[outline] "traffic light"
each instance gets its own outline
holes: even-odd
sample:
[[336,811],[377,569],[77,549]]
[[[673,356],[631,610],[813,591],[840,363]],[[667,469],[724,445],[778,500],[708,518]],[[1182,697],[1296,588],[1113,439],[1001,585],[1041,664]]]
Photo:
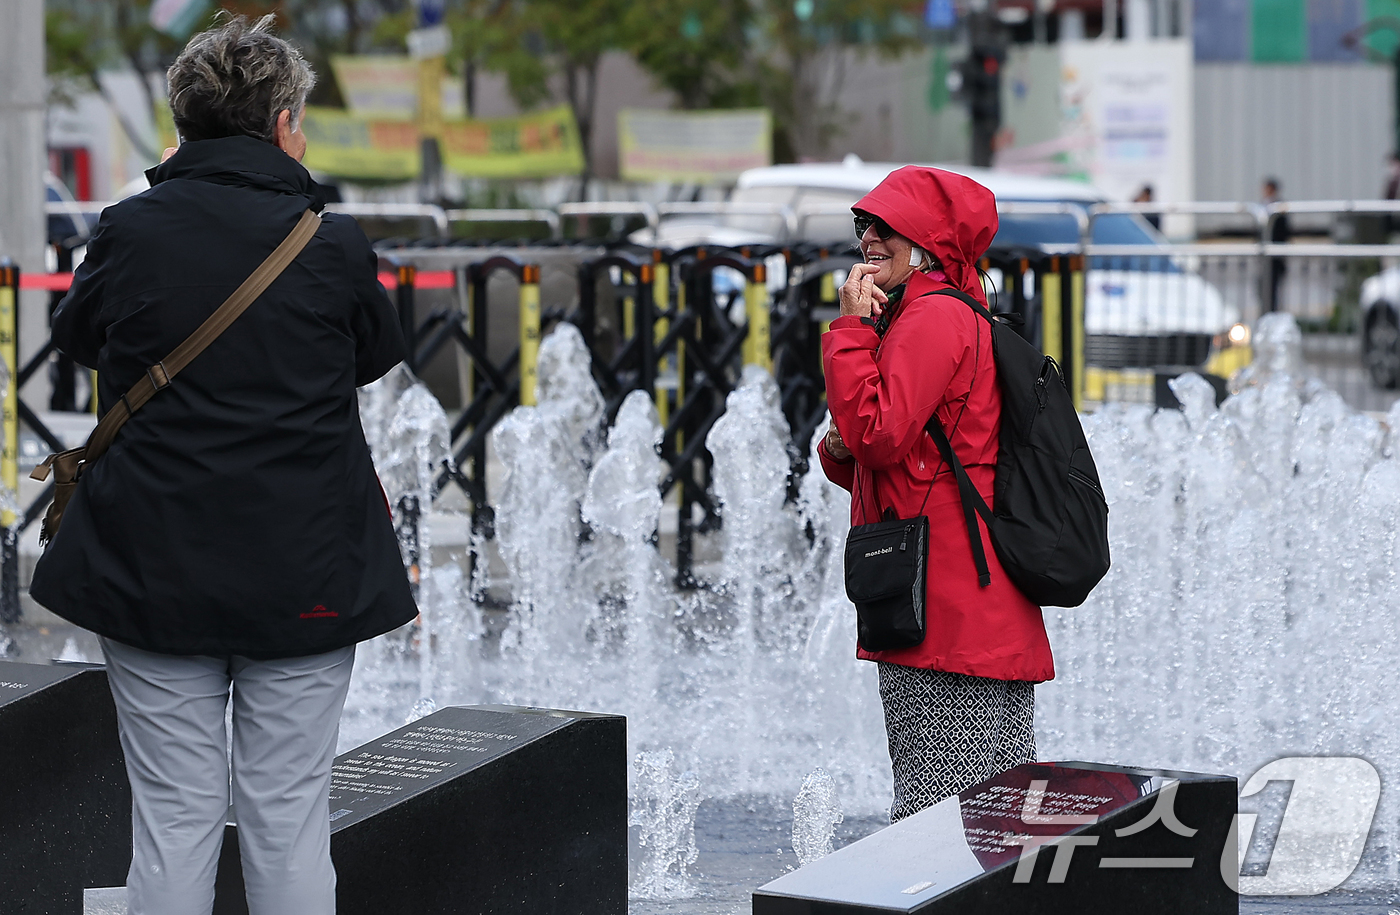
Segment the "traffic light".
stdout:
[[986,121],[999,126],[1001,117],[1000,88],[1000,71],[1005,58],[1005,51],[997,47],[982,46],[973,48],[964,66],[964,91],[973,121]]
[[972,164],[980,166],[990,166],[992,158],[992,142],[1001,124],[1001,69],[1005,59],[1005,49],[999,45],[978,43],[973,45],[968,56],[959,67],[961,82],[959,94],[968,107],[972,131]]

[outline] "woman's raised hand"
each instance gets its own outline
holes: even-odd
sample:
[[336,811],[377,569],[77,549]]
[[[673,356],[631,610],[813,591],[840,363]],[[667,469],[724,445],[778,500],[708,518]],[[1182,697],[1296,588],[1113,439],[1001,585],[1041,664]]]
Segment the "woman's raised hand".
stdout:
[[881,268],[874,264],[859,263],[852,267],[845,282],[840,289],[840,312],[842,316],[853,315],[863,317],[878,316],[882,314],[884,304],[888,302],[886,294],[874,285],[873,277]]
[[825,445],[828,455],[833,459],[839,462],[845,462],[852,457],[851,453],[844,443],[834,421],[829,428],[825,440]]

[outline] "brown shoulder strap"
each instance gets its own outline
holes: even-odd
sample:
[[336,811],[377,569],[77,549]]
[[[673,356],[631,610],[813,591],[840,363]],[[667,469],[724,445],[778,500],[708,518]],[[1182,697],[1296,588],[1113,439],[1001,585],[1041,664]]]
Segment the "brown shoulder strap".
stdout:
[[[313,236],[321,220],[313,211],[307,209],[292,231],[268,257],[201,326],[162,361],[148,368],[146,373],[101,419],[87,441],[84,463],[96,461],[109,447],[121,426],[157,392],[170,384],[171,380],[232,324],[247,308],[292,262]],[[47,477],[47,462],[42,466]]]

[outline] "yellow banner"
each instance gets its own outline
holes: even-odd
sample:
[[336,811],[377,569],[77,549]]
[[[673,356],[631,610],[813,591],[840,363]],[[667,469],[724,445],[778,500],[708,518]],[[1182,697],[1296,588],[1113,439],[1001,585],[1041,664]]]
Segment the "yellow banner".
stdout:
[[685,111],[622,109],[619,113],[620,172],[624,179],[636,181],[668,180],[731,183],[746,169],[772,165],[772,120],[768,109]]
[[[332,70],[349,112],[370,119],[413,120],[417,111],[422,73],[420,62],[406,55],[332,55],[330,59]],[[439,73],[442,117],[460,120],[465,118],[465,86],[461,77]]]
[[576,124],[568,105],[513,118],[449,121],[445,122],[442,152],[446,167],[457,174],[471,177],[523,178],[578,174],[583,168],[583,153]]
[[[447,169],[467,177],[525,178],[573,174],[582,170],[583,160],[577,128],[567,105],[514,118],[445,121],[443,126],[442,153]],[[308,168],[340,177],[382,180],[409,180],[417,177],[420,165],[419,132],[412,122],[363,118],[338,109],[307,107],[303,128],[309,145],[303,162]]]
[[302,163],[309,169],[345,178],[360,178],[382,180],[410,180],[418,176],[420,168],[420,146],[417,126],[409,121],[365,119],[341,110],[307,106],[302,129],[307,139],[307,150]]

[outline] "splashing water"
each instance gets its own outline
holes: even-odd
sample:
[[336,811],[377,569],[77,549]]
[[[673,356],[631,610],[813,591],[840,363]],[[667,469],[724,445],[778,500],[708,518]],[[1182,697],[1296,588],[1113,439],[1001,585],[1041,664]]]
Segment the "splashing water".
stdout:
[[[788,434],[771,378],[750,368],[708,438],[723,518],[719,570],[711,587],[678,592],[672,568],[650,543],[660,523],[658,421],[644,394],[625,402],[603,448],[602,407],[577,330],[564,325],[542,343],[539,406],[518,408],[492,438],[505,475],[492,494],[511,601],[500,640],[481,639],[480,616],[458,578],[434,582],[443,617],[461,621],[462,638],[435,641],[438,704],[504,703],[591,709],[625,714],[631,755],[684,748],[674,767],[701,774],[709,797],[783,796],[821,765],[849,815],[881,813],[890,803],[890,773],[874,666],[854,659],[854,614],[842,586],[842,546],[849,523],[849,495],[825,479],[815,458],[788,504]],[[1257,367],[1220,410],[1206,381],[1188,374],[1174,382],[1181,412],[1115,404],[1083,419],[1111,508],[1112,571],[1082,608],[1045,610],[1059,676],[1037,690],[1039,756],[1222,772],[1244,777],[1281,755],[1363,755],[1380,767],[1386,785],[1400,775],[1400,738],[1391,726],[1400,689],[1400,628],[1392,618],[1400,600],[1400,406],[1383,423],[1351,410],[1289,357],[1297,328],[1272,320],[1256,330]],[[398,725],[421,693],[393,651],[366,651],[342,728],[342,746],[351,746]],[[1386,793],[1357,886],[1395,882],[1397,800]],[[634,810],[648,788],[638,769],[630,774]]]
[[[500,703],[603,710],[628,716],[631,753],[683,747],[684,767],[703,773],[708,791],[716,796],[783,795],[819,762],[830,772],[848,803],[873,814],[888,807],[890,779],[874,666],[853,658],[853,616],[840,585],[848,496],[825,479],[816,463],[800,483],[799,504],[786,504],[789,434],[769,376],[750,369],[711,436],[716,484],[724,511],[724,575],[712,590],[677,591],[674,570],[651,543],[663,508],[656,486],[664,471],[656,449],[662,433],[654,408],[642,393],[626,399],[602,449],[602,400],[587,371],[588,354],[576,329],[563,325],[541,343],[539,405],[518,408],[497,427],[492,441],[505,472],[494,492],[500,560],[506,568],[511,601],[500,640],[459,640],[451,650],[438,640],[437,704]],[[388,699],[405,691],[391,652],[358,673],[342,732],[346,748],[399,724],[417,696],[405,696],[395,714]],[[478,612],[462,598],[448,615],[475,616]]]
[[91,661],[87,655],[78,645],[76,639],[69,637],[66,640],[56,659],[62,661],[79,662],[86,663]]
[[[1271,328],[1252,382],[1217,411],[1205,380],[1185,375],[1173,384],[1183,412],[1110,407],[1084,420],[1109,500],[1114,567],[1082,608],[1045,611],[1059,676],[1038,690],[1038,731],[1042,758],[1068,758],[1225,772],[1243,779],[1271,760],[1290,755],[1361,755],[1376,764],[1387,782],[1400,775],[1400,742],[1392,726],[1399,684],[1400,628],[1393,617],[1400,604],[1400,553],[1395,538],[1400,516],[1400,463],[1382,448],[1387,434],[1378,421],[1350,410],[1336,393],[1312,381],[1301,382],[1289,354],[1297,326]],[[1371,845],[1355,885],[1395,880],[1396,797],[1386,794],[1375,819]]]
[[588,370],[588,350],[577,328],[565,324],[541,342],[537,406],[517,408],[492,431],[492,443],[505,471],[496,500],[497,548],[506,567],[513,601],[508,627],[502,637],[502,658],[510,657],[510,669],[501,670],[493,685],[504,695],[524,699],[531,695],[561,694],[569,689],[580,665],[587,664],[585,631],[577,622],[595,615],[589,591],[578,577],[584,546],[580,507],[587,487],[588,473],[601,436],[603,399]]
[[[364,647],[357,652],[356,667],[361,670],[370,665],[394,663],[401,678],[409,675],[404,665],[416,662],[417,697],[410,712],[397,723],[408,723],[436,710],[434,695],[436,651],[422,649],[461,627],[461,614],[455,611],[456,595],[450,593],[454,582],[460,580],[460,569],[444,569],[442,575],[434,575],[428,508],[432,503],[436,477],[451,461],[449,422],[439,402],[407,368],[400,365],[382,378],[360,390],[360,415],[379,478],[392,513],[403,559],[415,593],[420,617],[407,631]],[[381,695],[380,704],[389,697]]]
[[663,434],[653,402],[645,392],[634,391],[625,398],[608,438],[608,450],[589,474],[583,509],[585,520],[629,546],[648,542],[659,522],[662,504],[658,486],[667,469],[657,454]]
[[670,571],[650,541],[659,526],[662,503],[658,488],[667,468],[658,453],[663,433],[653,402],[644,392],[634,391],[624,400],[608,439],[608,449],[590,473],[582,506],[582,516],[596,531],[593,549],[587,559],[586,578],[595,582],[600,601],[591,609],[594,643],[613,644],[627,665],[619,672],[630,694],[655,698],[663,656],[651,648],[664,637],[665,609],[676,605],[669,586]]
[[638,841],[643,851],[636,875],[629,890],[629,897],[639,899],[678,899],[694,895],[696,888],[687,871],[698,857],[695,833],[695,817],[702,799],[699,776],[692,770],[674,773],[675,755],[670,749],[639,753],[634,760],[635,786],[633,790],[629,826],[639,827]]
[[819,767],[808,774],[793,802],[792,846],[801,867],[833,853],[835,828],[844,818],[834,783],[825,770]]
[[1302,335],[1300,327],[1292,316],[1280,312],[1262,315],[1255,328],[1252,337],[1254,358],[1251,364],[1238,372],[1232,380],[1231,389],[1235,394],[1247,387],[1260,385],[1272,378],[1285,375],[1301,386],[1306,379],[1302,349]]
[[414,703],[408,714],[404,723],[410,724],[437,711],[436,703],[429,697],[423,697]]

